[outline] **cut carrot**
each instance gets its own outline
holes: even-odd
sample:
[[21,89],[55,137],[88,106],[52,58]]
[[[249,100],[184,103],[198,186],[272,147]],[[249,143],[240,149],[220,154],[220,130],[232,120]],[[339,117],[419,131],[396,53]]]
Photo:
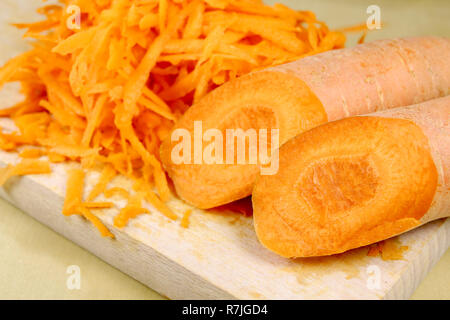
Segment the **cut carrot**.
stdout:
[[[192,107],[178,122],[172,130],[186,129],[190,134],[192,147],[194,134],[194,121],[202,121],[204,134],[208,129],[219,129],[225,138],[227,129],[255,129],[279,129],[279,141],[280,145],[299,134],[327,122],[351,116],[404,106],[444,96],[450,93],[450,39],[435,37],[423,37],[380,41],[360,45],[353,48],[330,51],[240,77],[223,85],[209,94]],[[203,209],[213,208],[249,196],[260,171],[261,160],[256,164],[190,164],[175,164],[172,160],[172,150],[180,142],[167,139],[161,147],[161,159],[175,186],[177,194],[188,203]],[[318,38],[319,29],[312,27],[309,35],[319,41],[315,45],[310,39],[310,45],[320,47],[323,43]],[[202,153],[210,145],[204,142]],[[246,155],[250,152],[246,142]],[[178,87],[181,91],[185,84]]]
[[[98,164],[113,167],[115,171],[132,179],[142,176],[145,167],[148,187],[157,189],[157,194],[147,195],[153,205],[162,209],[170,219],[177,218],[164,204],[171,196],[165,172],[159,160],[159,148],[177,120],[192,104],[194,100],[198,101],[218,86],[252,71],[292,61],[306,54],[344,47],[343,35],[326,37],[333,34],[311,12],[299,12],[283,6],[268,6],[259,1],[211,0],[180,1],[176,0],[136,1],[74,1],[82,10],[80,30],[68,29],[66,9],[73,1],[60,0],[61,6],[48,5],[38,10],[45,16],[41,22],[15,25],[27,29],[26,36],[34,38],[31,50],[9,61],[0,71],[0,87],[9,82],[20,82],[25,99],[22,103],[0,111],[0,116],[13,118],[19,132],[12,134],[0,134],[0,149],[14,151],[24,145],[41,147],[52,163],[78,161],[86,170]],[[312,46],[308,37],[308,26],[316,25],[321,33]],[[89,198],[95,198],[105,187],[101,182]],[[72,212],[73,202],[65,212]],[[73,183],[81,182],[74,178]]]
[[[280,167],[277,175],[260,177],[253,191],[254,224],[259,239],[264,246],[284,257],[305,257],[335,254],[390,238],[434,220],[448,216],[450,178],[450,128],[448,122],[450,111],[450,96],[417,105],[384,111],[365,116],[348,118],[323,125],[297,136],[280,148]],[[390,260],[399,256],[391,253]],[[371,255],[377,254],[373,249]]]

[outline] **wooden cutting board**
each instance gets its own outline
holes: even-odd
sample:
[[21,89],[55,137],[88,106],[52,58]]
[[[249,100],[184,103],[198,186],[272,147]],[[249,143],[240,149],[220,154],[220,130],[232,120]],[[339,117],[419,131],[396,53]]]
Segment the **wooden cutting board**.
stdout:
[[[340,255],[322,258],[289,260],[279,257],[263,248],[257,241],[252,224],[252,219],[241,214],[225,211],[203,211],[188,206],[178,199],[173,200],[168,204],[180,217],[188,209],[193,209],[190,227],[184,230],[178,222],[170,221],[149,205],[150,214],[140,216],[122,230],[112,227],[112,220],[118,209],[126,205],[122,199],[115,200],[116,208],[96,212],[100,218],[116,236],[115,240],[101,238],[97,230],[80,216],[64,217],[61,213],[66,184],[66,170],[78,164],[52,164],[53,174],[11,179],[0,192],[0,196],[41,222],[151,288],[172,299],[357,299],[408,298],[428,272],[450,245],[450,220],[436,221],[404,235],[393,241],[408,247],[401,260],[385,261],[379,257],[367,257],[368,248],[362,248]],[[21,159],[14,153],[0,152],[0,166],[16,163]],[[90,172],[86,181],[86,195],[98,177],[99,172]],[[125,187],[131,182],[121,176],[110,184]],[[1,128],[11,127],[11,122],[3,119],[0,123]]]
[[[401,236],[395,242],[408,247],[401,260],[385,261],[379,257],[367,257],[367,248],[358,249],[341,255],[323,258],[287,260],[279,257],[264,249],[257,241],[250,218],[231,212],[205,212],[194,208],[190,228],[184,229],[176,222],[172,222],[149,206],[152,214],[139,216],[121,231],[112,226],[112,218],[125,203],[119,199],[115,202],[117,209],[95,212],[116,236],[115,240],[101,238],[94,227],[80,217],[64,217],[61,213],[66,182],[66,169],[77,164],[65,165],[52,165],[53,175],[13,178],[0,192],[0,196],[41,222],[109,263],[167,297],[174,299],[388,299],[408,298],[428,272],[450,245],[450,220],[443,220],[434,222]],[[0,60],[23,49],[23,44],[15,40],[17,33],[11,33],[9,50],[0,50]],[[14,87],[10,87],[0,94],[0,108],[19,98]],[[0,152],[0,166],[18,162],[18,156],[12,153]],[[180,216],[190,207],[175,198],[169,205]],[[92,172],[88,176],[86,190],[87,194],[98,176],[98,172]],[[112,183],[126,187],[130,182],[120,177]],[[12,128],[11,122],[2,120],[0,124],[1,128]]]

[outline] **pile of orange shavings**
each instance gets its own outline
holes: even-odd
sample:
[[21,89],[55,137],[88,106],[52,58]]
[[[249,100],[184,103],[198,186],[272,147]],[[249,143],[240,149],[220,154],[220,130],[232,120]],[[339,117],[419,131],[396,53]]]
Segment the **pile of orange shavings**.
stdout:
[[[172,196],[158,155],[161,142],[167,137],[173,125],[191,105],[212,90],[228,81],[255,70],[288,62],[310,55],[344,46],[345,36],[340,32],[333,32],[311,12],[293,10],[279,4],[272,7],[255,0],[60,0],[61,5],[45,5],[39,11],[46,19],[36,23],[15,25],[26,30],[25,36],[34,39],[31,50],[9,61],[0,71],[0,87],[9,82],[20,82],[24,99],[21,103],[0,111],[0,117],[10,117],[18,128],[17,133],[0,132],[0,148],[7,151],[15,151],[24,146],[38,147],[39,151],[25,150],[20,153],[25,159],[46,155],[51,163],[80,162],[82,171],[69,173],[64,215],[80,214],[97,226],[103,235],[112,235],[90,211],[111,205],[92,202],[103,193],[126,195],[130,203],[115,220],[117,227],[125,226],[130,218],[148,211],[142,208],[141,202],[145,200],[173,221],[178,218],[165,204]],[[99,180],[86,200],[81,198],[84,171],[99,166],[104,166]],[[23,164],[14,170],[10,168],[3,173],[2,183],[11,175],[48,173],[48,167],[38,162]],[[118,174],[131,178],[142,201],[121,189],[107,190],[108,184]],[[67,8],[75,5],[81,9],[79,28],[68,28],[77,21]],[[28,165],[37,165],[36,170],[26,170]]]

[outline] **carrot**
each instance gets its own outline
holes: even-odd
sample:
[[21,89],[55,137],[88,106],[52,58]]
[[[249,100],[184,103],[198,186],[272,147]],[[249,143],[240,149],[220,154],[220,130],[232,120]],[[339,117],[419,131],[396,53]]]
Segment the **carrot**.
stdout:
[[[61,6],[52,5],[40,8],[45,20],[29,24],[16,24],[17,27],[27,29],[26,36],[34,39],[31,50],[9,61],[0,71],[0,87],[9,82],[20,82],[25,101],[0,112],[0,116],[9,117],[14,120],[19,130],[13,134],[0,134],[0,149],[14,151],[25,144],[40,147],[54,163],[73,161],[80,162],[85,170],[96,164],[113,167],[114,171],[135,180],[147,169],[148,188],[156,187],[157,192],[147,195],[150,201],[172,220],[177,217],[163,204],[171,198],[166,175],[159,158],[159,148],[177,120],[192,104],[194,100],[199,100],[219,85],[253,71],[294,60],[302,55],[344,47],[345,35],[330,30],[310,12],[300,12],[281,6],[267,6],[260,1],[210,0],[179,1],[175,0],[141,1],[118,1],[110,0],[94,1],[76,0],[72,1],[60,0]],[[76,5],[82,9],[81,30],[68,29],[65,6]],[[311,25],[317,25],[316,37],[312,46],[307,31]],[[97,196],[104,188],[104,183],[98,186],[91,198]]]
[[92,223],[99,231],[102,236],[104,237],[108,237],[114,239],[115,237],[109,230],[101,221],[98,217],[93,214],[92,213],[88,208],[84,207],[80,207],[77,209],[81,212],[82,216]]
[[62,155],[53,152],[49,152],[48,154],[49,160],[50,162],[55,163],[59,163],[64,162],[66,161],[66,157]]
[[450,96],[421,104],[374,113],[367,116],[352,117],[319,126],[294,138],[280,148],[280,170],[275,176],[260,176],[253,191],[253,203],[255,228],[260,242],[269,249],[285,257],[305,257],[335,254],[390,238],[434,220],[448,216],[450,181],[450,129],[448,118],[450,111]]
[[[410,105],[416,103],[447,95],[450,91],[450,39],[431,37],[416,38],[378,41],[359,45],[354,48],[330,51],[293,62],[253,73],[227,83],[212,92],[187,111],[172,130],[187,129],[191,137],[194,137],[194,121],[202,121],[204,134],[209,128],[222,131],[225,140],[225,129],[279,129],[279,141],[281,145],[297,135],[324,123],[354,115],[365,114],[381,110]],[[193,205],[204,209],[215,207],[249,196],[259,173],[261,161],[257,164],[175,164],[172,160],[172,152],[179,141],[172,142],[171,134],[161,147],[161,158],[166,169],[173,181],[178,195],[184,200]],[[215,107],[215,112],[210,112],[211,105]],[[311,34],[318,31],[311,27]],[[203,143],[204,149],[210,144]]]
[[67,172],[68,177],[67,182],[67,186],[65,199],[62,212],[64,215],[69,216],[77,213],[77,208],[82,202],[83,196],[84,184],[85,172],[81,169],[72,169]]
[[9,179],[15,176],[35,175],[46,174],[51,174],[51,169],[48,162],[33,159],[29,159],[25,158],[22,161],[15,165],[9,165],[1,169],[0,178],[0,186],[3,186],[7,181]]
[[173,221],[177,220],[178,216],[174,213],[173,214],[172,210],[167,207],[167,205],[158,198],[153,191],[152,191],[144,184],[137,182],[135,188],[136,186],[137,190],[143,194],[146,201],[154,207],[161,213],[169,219]]
[[102,222],[99,218],[92,213],[89,209],[103,209],[112,207],[112,204],[108,203],[101,203],[83,202],[84,185],[85,173],[83,169],[68,169],[67,175],[68,177],[67,182],[66,195],[63,207],[62,213],[67,216],[76,215],[81,215],[95,226],[99,231],[103,237],[107,237],[114,238],[114,236]]
[[123,198],[128,199],[130,196],[127,190],[124,189],[119,187],[113,187],[115,188],[108,189],[104,191],[104,194],[106,198],[110,198],[114,196],[115,195],[119,195]]
[[119,228],[122,228],[126,226],[130,219],[134,218],[141,214],[147,214],[151,212],[147,209],[142,207],[143,196],[139,193],[130,198],[128,205],[123,208],[120,212],[114,219],[114,225]]
[[89,209],[106,209],[111,208],[115,205],[113,203],[109,202],[85,202],[81,204],[83,205],[82,206]]
[[107,184],[116,176],[116,172],[114,168],[110,165],[106,165],[103,170],[96,185],[94,187],[90,193],[87,199],[88,201],[92,201],[105,191]]
[[187,210],[184,214],[180,223],[181,226],[186,229],[187,228],[189,228],[190,222],[190,217],[192,213],[192,210]]
[[26,148],[21,151],[19,155],[20,157],[28,159],[34,159],[39,158],[45,154],[41,149],[33,148]]

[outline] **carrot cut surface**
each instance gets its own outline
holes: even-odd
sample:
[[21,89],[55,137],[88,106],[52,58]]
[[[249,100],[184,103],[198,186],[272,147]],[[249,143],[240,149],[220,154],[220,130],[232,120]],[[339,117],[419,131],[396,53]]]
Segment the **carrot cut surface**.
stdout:
[[[254,212],[254,225],[260,242],[267,248],[284,257],[306,257],[336,254],[391,238],[431,221],[447,217],[449,208],[450,130],[447,119],[450,111],[450,96],[411,106],[382,111],[366,116],[352,117],[319,126],[292,139],[280,148],[280,168],[277,174],[270,176],[261,176],[255,186],[252,197]],[[383,259],[400,259],[403,248],[396,250],[393,241],[388,241],[388,246],[382,254]],[[372,248],[368,254],[373,257],[379,254],[381,248]]]
[[255,227],[260,240],[266,247],[286,257],[303,257],[335,254],[389,238],[419,225],[419,221],[430,207],[437,186],[437,172],[430,153],[427,139],[417,126],[404,120],[362,117],[347,119],[324,125],[300,135],[280,148],[280,169],[277,175],[261,177],[254,189],[253,196]]

